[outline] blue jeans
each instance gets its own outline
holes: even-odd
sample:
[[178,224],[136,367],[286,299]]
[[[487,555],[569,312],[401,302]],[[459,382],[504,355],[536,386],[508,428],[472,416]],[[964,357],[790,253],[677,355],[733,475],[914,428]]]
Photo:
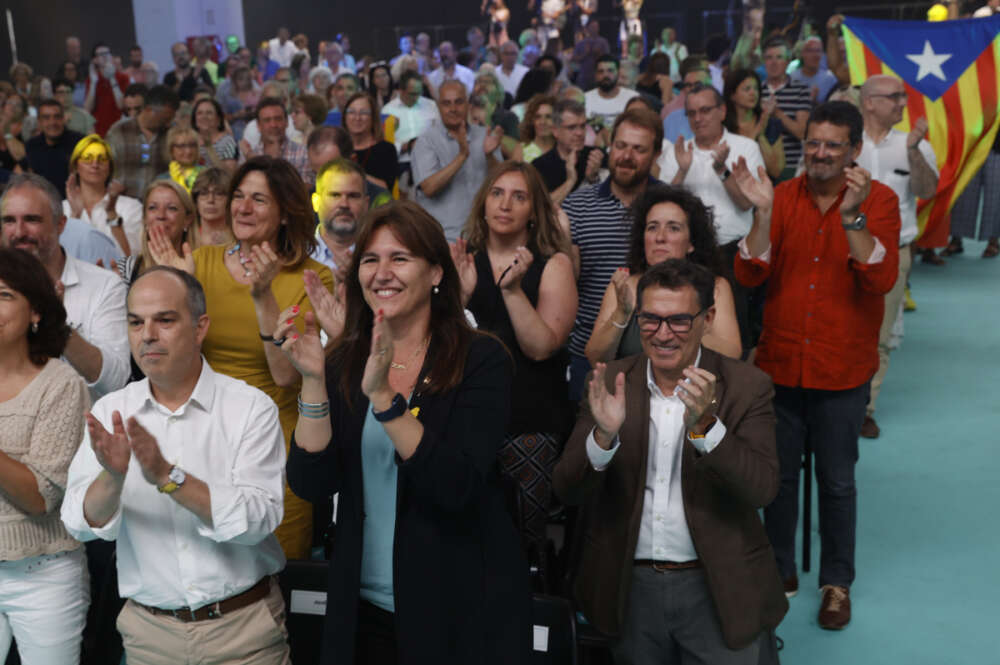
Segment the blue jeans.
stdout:
[[776,439],[780,468],[781,483],[777,497],[765,510],[765,527],[775,553],[780,574],[784,580],[796,573],[795,538],[799,507],[799,481],[806,442],[812,450],[818,489],[819,526],[821,545],[819,586],[830,584],[849,588],[855,577],[855,550],[857,511],[857,493],[855,481],[855,466],[858,459],[858,437],[869,395],[869,382],[847,390],[832,391],[775,386],[774,406],[777,418]]
[[575,404],[579,403],[583,397],[584,387],[584,383],[587,375],[592,369],[591,365],[586,357],[570,353],[570,360],[568,368],[568,394],[569,400]]

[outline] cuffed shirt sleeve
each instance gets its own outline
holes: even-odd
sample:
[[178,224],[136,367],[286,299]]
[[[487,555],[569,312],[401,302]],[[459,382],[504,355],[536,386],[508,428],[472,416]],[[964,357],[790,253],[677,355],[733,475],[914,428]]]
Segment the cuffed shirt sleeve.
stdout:
[[605,450],[597,444],[592,430],[588,436],[585,443],[587,456],[595,471],[602,471],[609,465],[615,454],[620,446],[620,440],[617,435],[612,442],[612,448]]

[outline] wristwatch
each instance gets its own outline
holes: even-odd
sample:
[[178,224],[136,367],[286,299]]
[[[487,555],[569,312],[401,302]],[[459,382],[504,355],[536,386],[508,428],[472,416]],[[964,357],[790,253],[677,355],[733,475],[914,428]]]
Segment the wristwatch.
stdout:
[[853,222],[847,223],[842,221],[842,225],[845,230],[861,230],[865,228],[867,220],[865,213],[860,213],[854,220]]
[[168,475],[168,482],[162,485],[157,487],[158,491],[165,494],[171,494],[180,488],[186,481],[186,475],[184,471],[175,465],[171,469]]
[[725,168],[721,173],[717,173],[721,181],[724,182],[730,177],[731,173],[731,171],[727,168]]
[[119,215],[112,219],[107,219],[108,225],[112,227],[121,227],[123,223],[122,217]]
[[398,392],[393,398],[389,408],[383,411],[379,412],[373,410],[373,415],[376,421],[381,422],[386,422],[401,416],[406,412],[407,406],[407,400]]

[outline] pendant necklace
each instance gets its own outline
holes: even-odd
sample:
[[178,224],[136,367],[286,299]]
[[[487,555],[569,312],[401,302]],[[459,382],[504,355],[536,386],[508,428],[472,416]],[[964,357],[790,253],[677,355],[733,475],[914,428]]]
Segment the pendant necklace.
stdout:
[[[415,350],[407,361],[408,364],[413,361],[416,357],[426,346],[429,342],[429,335]],[[407,369],[407,365],[402,363],[398,363],[394,361],[390,361],[390,365],[391,369],[406,371]]]

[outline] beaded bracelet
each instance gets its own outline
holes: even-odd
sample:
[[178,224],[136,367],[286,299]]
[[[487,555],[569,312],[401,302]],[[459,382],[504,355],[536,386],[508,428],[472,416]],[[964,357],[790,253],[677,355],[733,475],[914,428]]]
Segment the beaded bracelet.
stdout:
[[625,324],[620,324],[613,320],[614,319],[609,319],[610,323],[617,328],[624,330],[628,327],[628,322],[627,320]]
[[325,401],[320,403],[313,403],[303,402],[300,394],[297,398],[298,412],[304,417],[312,419],[322,419],[328,417],[330,412],[329,405],[329,401]]

